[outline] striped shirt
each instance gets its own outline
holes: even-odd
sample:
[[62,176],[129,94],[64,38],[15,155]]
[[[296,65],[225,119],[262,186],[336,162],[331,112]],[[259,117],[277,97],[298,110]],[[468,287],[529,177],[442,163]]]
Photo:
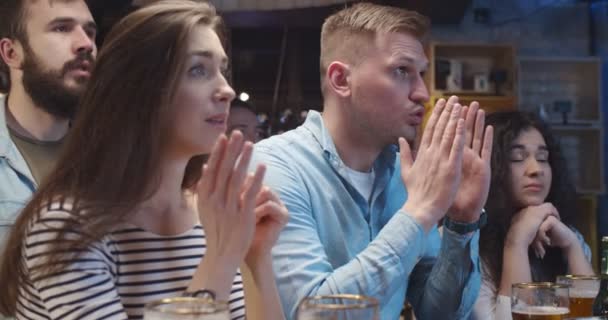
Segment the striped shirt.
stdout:
[[[173,236],[159,236],[127,223],[118,227],[112,232],[87,248],[85,252],[59,272],[42,279],[28,278],[20,289],[17,310],[17,319],[106,319],[110,320],[143,319],[144,304],[155,300],[180,296],[188,286],[206,250],[205,236],[202,227],[198,225],[182,234]],[[40,214],[40,218],[31,224],[23,250],[24,263],[28,273],[45,258],[49,243],[55,240],[57,235],[56,228],[62,226],[71,216],[67,211],[55,207]],[[229,305],[232,319],[245,319],[243,283],[240,272],[235,277],[229,299]]]

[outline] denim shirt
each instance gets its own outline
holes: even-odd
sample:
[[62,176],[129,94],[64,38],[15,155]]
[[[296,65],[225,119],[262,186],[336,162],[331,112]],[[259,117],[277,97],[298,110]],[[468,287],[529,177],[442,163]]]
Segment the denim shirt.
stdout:
[[330,135],[324,126],[320,113],[311,110],[305,123],[296,129],[260,142],[255,147],[253,165],[264,163],[268,166],[264,182],[278,193],[290,212],[290,218],[273,249],[273,265],[283,306],[287,319],[294,319],[299,301],[307,296],[348,293],[376,297],[380,303],[380,319],[398,319],[406,298],[413,306],[418,319],[465,319],[471,311],[480,287],[478,248],[479,231],[464,236],[445,229],[441,238],[437,226],[425,234],[423,228],[401,209],[408,197],[400,176],[399,159],[396,146],[388,146],[372,165],[376,175],[370,200],[366,200],[346,179],[346,166],[339,157]]
[[6,114],[6,96],[0,94],[0,250],[2,250],[6,238],[20,211],[25,206],[37,187],[37,185],[26,162],[11,138],[7,127]]

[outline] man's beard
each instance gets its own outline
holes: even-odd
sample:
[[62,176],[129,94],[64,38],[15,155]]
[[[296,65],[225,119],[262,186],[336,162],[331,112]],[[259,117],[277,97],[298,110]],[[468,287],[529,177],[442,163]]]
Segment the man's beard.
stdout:
[[61,118],[72,118],[76,111],[79,101],[81,95],[89,78],[78,78],[74,79],[81,85],[75,88],[70,88],[65,85],[64,80],[67,73],[72,70],[77,69],[82,62],[89,62],[92,66],[93,62],[93,57],[91,53],[87,51],[80,54],[73,60],[66,62],[61,70],[45,70],[42,64],[28,45],[24,45],[25,58],[22,65],[23,73],[23,85],[25,90],[29,95],[35,104],[46,112],[54,116]]

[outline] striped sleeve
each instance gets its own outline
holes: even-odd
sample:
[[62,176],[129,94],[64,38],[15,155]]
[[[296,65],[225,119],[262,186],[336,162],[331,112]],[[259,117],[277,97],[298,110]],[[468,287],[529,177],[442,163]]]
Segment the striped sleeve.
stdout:
[[[21,288],[19,300],[19,318],[28,319],[92,319],[122,320],[128,318],[124,310],[114,283],[115,272],[110,256],[105,253],[109,251],[99,241],[88,248],[62,270],[41,278],[30,278],[29,283]],[[44,263],[49,253],[49,246],[57,241],[57,229],[62,227],[71,216],[66,211],[46,211],[37,221],[33,223],[27,235],[24,250],[24,263],[30,274],[39,266]],[[68,239],[76,237],[74,233],[66,235]]]

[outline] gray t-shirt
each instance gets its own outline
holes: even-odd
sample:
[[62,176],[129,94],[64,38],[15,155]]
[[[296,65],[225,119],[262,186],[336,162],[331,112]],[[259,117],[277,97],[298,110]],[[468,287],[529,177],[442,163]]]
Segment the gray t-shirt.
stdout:
[[57,141],[39,141],[22,135],[9,127],[9,133],[11,138],[23,156],[34,178],[38,184],[51,173],[57,161],[61,147],[65,138],[63,138]]

